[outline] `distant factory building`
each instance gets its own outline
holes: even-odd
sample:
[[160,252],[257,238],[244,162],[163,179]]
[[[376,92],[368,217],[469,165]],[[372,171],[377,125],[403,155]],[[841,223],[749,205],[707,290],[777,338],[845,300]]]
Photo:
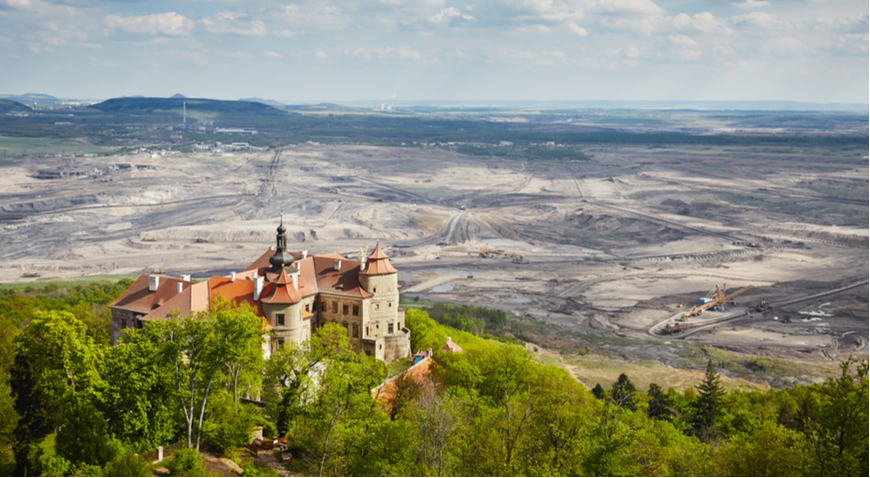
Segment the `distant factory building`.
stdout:
[[254,135],[258,134],[258,130],[251,128],[215,128],[214,132],[217,134],[245,134]]
[[203,282],[192,282],[189,276],[174,278],[153,274],[143,274],[110,307],[112,314],[112,344],[116,343],[124,328],[142,328],[148,321],[164,319],[176,311],[188,314],[208,309],[209,300],[219,295],[238,304],[247,303],[268,323],[267,329],[271,330],[271,341],[266,351],[267,356],[289,342],[300,343],[306,340],[319,328],[329,323],[339,324],[346,329],[350,343],[354,350],[387,362],[410,357],[410,332],[405,326],[404,310],[399,309],[399,288],[396,270],[378,244],[372,253],[360,261],[350,260],[336,253],[308,256],[307,251],[296,253],[286,251],[286,229],[282,222],[278,229],[276,249],[266,252],[241,272],[225,277],[214,276]]

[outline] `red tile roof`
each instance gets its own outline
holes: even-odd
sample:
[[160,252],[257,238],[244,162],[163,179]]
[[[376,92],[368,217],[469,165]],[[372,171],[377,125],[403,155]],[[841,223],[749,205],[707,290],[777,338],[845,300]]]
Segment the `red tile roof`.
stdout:
[[[411,378],[422,388],[426,388],[433,385],[432,374],[430,368],[430,364],[434,363],[428,356],[416,364],[405,372],[406,376]],[[396,384],[394,379],[384,385],[380,390],[377,396],[378,400],[387,403],[392,400],[396,393]]]
[[302,300],[302,296],[293,284],[293,280],[287,274],[283,269],[273,285],[271,292],[261,298],[261,302],[279,304],[295,304]]
[[142,274],[118,299],[108,306],[131,311],[135,313],[148,314],[160,307],[174,297],[178,295],[177,284],[182,282],[184,290],[188,288],[194,283],[189,281],[168,277],[160,276],[157,289],[154,293],[149,290],[149,274]]
[[367,261],[365,269],[359,272],[361,275],[376,275],[392,273],[396,273],[398,272],[390,263],[387,255],[382,250],[378,244],[373,252],[367,257]]
[[[319,291],[323,293],[327,293],[345,295],[364,298],[370,297],[373,295],[360,287],[358,275],[359,275],[359,262],[344,258],[338,259],[327,256],[313,256],[314,271],[316,275],[317,286]],[[339,270],[334,269],[336,259],[341,261]]]
[[464,353],[463,349],[452,341],[449,336],[445,345],[441,347],[441,350],[458,353]]

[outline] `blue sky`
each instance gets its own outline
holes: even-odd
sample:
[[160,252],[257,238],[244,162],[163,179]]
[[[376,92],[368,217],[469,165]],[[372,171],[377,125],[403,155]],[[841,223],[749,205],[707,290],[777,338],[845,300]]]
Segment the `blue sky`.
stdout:
[[169,96],[174,94],[225,99],[259,97],[291,102],[372,100],[473,100],[778,100],[868,103],[868,4],[867,0],[735,0],[678,1],[664,0],[377,0],[255,1],[233,0],[154,1],[142,0],[0,0],[0,94],[44,93],[66,98],[102,99],[124,95]]

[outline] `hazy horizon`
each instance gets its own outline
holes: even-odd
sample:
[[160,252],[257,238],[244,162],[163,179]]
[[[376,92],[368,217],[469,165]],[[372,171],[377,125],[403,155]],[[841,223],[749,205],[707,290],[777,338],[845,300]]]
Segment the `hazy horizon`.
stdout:
[[[290,103],[369,101],[446,101],[494,102],[515,101],[794,101],[806,103],[868,104],[868,3],[851,0],[791,2],[756,0],[707,0],[695,2],[635,0],[369,0],[351,3],[332,1],[194,1],[164,2],[97,0],[0,0],[0,70],[0,92],[40,92],[63,98],[101,99],[135,95],[165,98],[174,94],[220,99],[256,97]],[[237,96],[240,84],[248,92]]]

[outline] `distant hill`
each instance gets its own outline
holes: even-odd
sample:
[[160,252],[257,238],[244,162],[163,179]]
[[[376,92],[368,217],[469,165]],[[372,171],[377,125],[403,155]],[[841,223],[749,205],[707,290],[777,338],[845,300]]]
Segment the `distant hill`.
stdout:
[[171,98],[175,99],[182,98],[180,99],[185,99],[188,98],[184,95],[180,94],[176,94],[170,97]]
[[271,106],[259,102],[239,101],[230,101],[206,99],[170,98],[138,98],[128,97],[110,99],[103,102],[89,106],[90,108],[108,113],[154,114],[179,113],[183,107],[183,102],[186,102],[188,116],[192,116],[198,111],[221,114],[286,115],[286,113]]
[[15,112],[28,112],[32,110],[23,104],[19,102],[11,100],[5,99],[0,99],[0,114]]
[[56,103],[64,101],[56,97],[50,95],[31,93],[27,93],[22,95],[0,95],[0,99],[8,100],[27,105],[40,104]]
[[251,98],[245,98],[239,99],[239,101],[250,102],[255,102],[264,104],[280,108],[286,106],[285,104],[274,100],[258,98],[259,97],[253,97]]

